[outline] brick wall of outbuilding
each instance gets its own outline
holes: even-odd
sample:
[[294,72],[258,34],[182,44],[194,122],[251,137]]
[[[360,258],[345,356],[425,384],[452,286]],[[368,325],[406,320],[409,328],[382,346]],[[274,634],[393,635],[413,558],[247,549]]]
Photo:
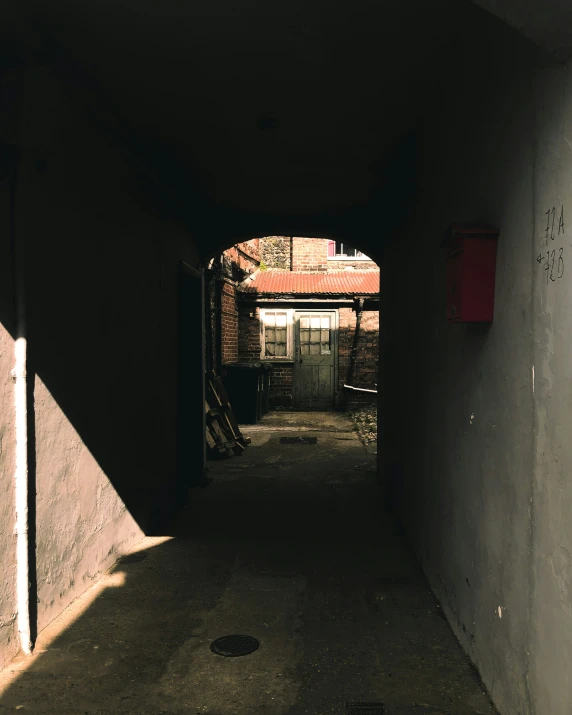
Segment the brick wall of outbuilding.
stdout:
[[221,365],[237,362],[239,358],[239,341],[238,296],[237,285],[247,276],[257,270],[260,262],[260,239],[256,238],[249,241],[239,243],[213,258],[212,264],[206,273],[207,331],[207,364],[217,370]]
[[237,362],[239,357],[239,324],[237,302],[237,290],[235,285],[229,281],[225,280],[222,285],[221,300],[221,312],[220,321],[222,333],[221,338],[221,364],[227,364]]
[[328,271],[327,248],[328,244],[327,240],[322,239],[298,237],[293,237],[292,242],[292,259],[291,270],[305,272]]
[[356,311],[349,307],[339,309],[339,381],[340,407],[347,407],[351,408],[359,405],[376,403],[377,394],[371,393],[363,393],[344,389],[344,384],[350,384],[367,389],[375,389],[375,384],[377,377],[379,354],[379,311],[373,310],[364,310],[362,314],[353,379],[348,383],[351,352],[353,345],[356,323]]
[[257,269],[260,263],[260,239],[256,238],[249,241],[239,243],[227,250],[223,254],[223,265],[222,269],[225,276],[234,280],[242,280],[246,274],[251,273]]
[[[352,386],[374,390],[377,377],[379,350],[379,312],[375,310],[363,310]],[[339,408],[351,408],[359,405],[375,403],[377,395],[344,390],[343,386],[347,381],[356,323],[356,314],[354,309],[350,307],[339,308],[339,353],[338,372]],[[239,309],[238,332],[239,336],[238,347],[240,361],[260,361],[261,341],[259,309],[251,305],[243,305]],[[293,363],[272,363],[270,370],[270,400],[272,406],[292,407],[293,372]]]
[[272,364],[270,371],[270,403],[272,407],[292,407],[293,395],[293,363],[283,363],[279,364]]
[[260,324],[260,310],[251,305],[239,305],[239,319],[238,323],[239,331],[238,343],[239,359],[242,362],[254,362],[260,360],[261,347]]

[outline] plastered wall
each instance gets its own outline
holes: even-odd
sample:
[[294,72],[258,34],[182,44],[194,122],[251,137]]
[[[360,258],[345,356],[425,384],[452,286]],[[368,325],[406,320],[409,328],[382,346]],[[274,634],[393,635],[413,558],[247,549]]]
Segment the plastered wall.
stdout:
[[[20,144],[22,149],[15,206],[16,240],[24,255],[29,354],[28,377],[32,399],[30,416],[31,478],[35,483],[34,525],[36,544],[32,589],[37,592],[37,631],[41,630],[140,538],[162,524],[176,506],[177,478],[177,268],[182,259],[195,266],[197,259],[185,226],[167,216],[174,215],[152,185],[62,92],[51,71],[31,70],[24,78]],[[2,582],[13,582],[14,563],[10,539],[2,538],[0,548],[10,550],[3,562]],[[10,411],[3,399],[2,428],[6,433],[5,447],[10,448]],[[10,523],[10,501],[3,499],[0,514],[2,532]],[[0,361],[0,391],[6,392],[4,361]],[[0,332],[3,351],[11,348],[5,332]],[[2,472],[2,483],[12,479],[11,469]],[[8,596],[1,610],[12,611]],[[3,245],[2,266],[8,257]]]
[[10,183],[6,181],[0,185],[0,250],[5,260],[0,261],[0,562],[1,566],[0,571],[0,669],[18,651],[17,625],[16,620],[17,612],[15,588],[15,512],[13,475],[15,467],[14,402],[14,384],[11,371],[14,366],[14,338],[15,326],[12,265],[12,252],[10,242],[10,214],[11,192]]
[[[567,715],[572,709],[572,624],[570,608],[572,527],[569,516],[572,505],[572,449],[569,436],[572,419],[571,327],[569,318],[572,295],[566,276],[568,251],[572,251],[572,231],[566,223],[566,207],[572,198],[572,152],[568,134],[572,69],[552,63],[515,34],[484,16],[456,50],[457,66],[435,83],[433,100],[447,111],[433,111],[420,133],[417,205],[385,254],[382,284],[384,319],[384,449],[388,487],[430,581],[459,640],[473,660],[502,715]],[[499,228],[495,318],[492,325],[448,325],[445,318],[445,270],[441,239],[450,222],[482,220]],[[496,49],[488,57],[478,50],[485,45]],[[563,205],[565,220],[558,232]]]
[[537,128],[534,178],[533,291],[533,352],[531,367],[534,371],[535,441],[534,477],[532,487],[531,519],[532,545],[534,556],[532,573],[529,680],[536,712],[563,715],[572,711],[572,494],[572,447],[570,436],[572,425],[572,325],[570,319],[572,300],[572,199],[572,65],[544,68],[538,75],[536,85],[536,120]]

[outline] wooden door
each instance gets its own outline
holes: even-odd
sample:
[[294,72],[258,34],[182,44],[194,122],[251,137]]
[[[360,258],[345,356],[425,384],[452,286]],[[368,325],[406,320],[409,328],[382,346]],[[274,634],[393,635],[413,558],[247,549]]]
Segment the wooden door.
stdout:
[[295,350],[294,381],[293,390],[295,407],[308,410],[333,410],[335,393],[335,373],[337,346],[336,315],[335,311],[296,311],[294,316]]

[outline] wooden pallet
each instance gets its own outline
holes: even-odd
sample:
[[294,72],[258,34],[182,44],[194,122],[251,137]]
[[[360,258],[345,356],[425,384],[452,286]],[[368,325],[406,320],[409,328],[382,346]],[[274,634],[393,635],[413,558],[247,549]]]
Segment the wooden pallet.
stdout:
[[235,417],[225,388],[221,378],[213,372],[211,376],[207,376],[205,409],[207,428],[206,441],[210,451],[221,455],[230,456],[242,454],[243,450],[251,443],[251,439],[242,435]]

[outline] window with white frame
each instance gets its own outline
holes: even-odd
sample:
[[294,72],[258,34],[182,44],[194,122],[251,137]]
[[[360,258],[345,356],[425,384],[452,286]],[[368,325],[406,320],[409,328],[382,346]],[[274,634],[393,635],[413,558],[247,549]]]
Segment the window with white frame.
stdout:
[[340,241],[330,240],[328,242],[328,260],[371,260],[370,258],[357,249],[356,249],[351,246]]
[[293,353],[292,344],[292,319],[293,311],[285,309],[281,310],[265,309],[261,309],[260,314],[261,321],[262,339],[261,359],[266,360],[292,360]]

